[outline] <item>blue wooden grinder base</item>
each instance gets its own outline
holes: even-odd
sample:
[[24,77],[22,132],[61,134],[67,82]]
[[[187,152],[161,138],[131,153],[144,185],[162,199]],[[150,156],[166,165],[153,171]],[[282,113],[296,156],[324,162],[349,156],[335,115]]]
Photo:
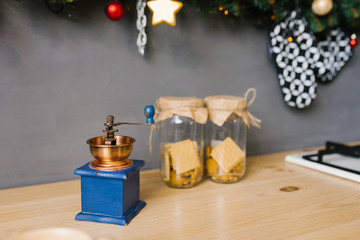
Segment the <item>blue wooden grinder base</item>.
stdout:
[[130,167],[122,170],[110,171],[100,171],[90,168],[88,163],[74,171],[74,174],[81,176],[81,201],[82,211],[76,215],[75,219],[81,221],[89,221],[122,225],[126,225],[145,207],[146,203],[143,201],[139,200],[139,173],[140,169],[144,164],[144,160],[133,160],[134,164]]

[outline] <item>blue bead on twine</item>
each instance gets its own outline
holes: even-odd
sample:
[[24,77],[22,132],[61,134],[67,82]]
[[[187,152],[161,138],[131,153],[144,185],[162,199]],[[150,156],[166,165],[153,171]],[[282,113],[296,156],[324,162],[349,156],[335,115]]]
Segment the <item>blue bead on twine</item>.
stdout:
[[153,106],[151,105],[149,105],[144,108],[144,113],[147,119],[146,118],[146,123],[154,123],[154,119],[153,119],[155,112],[155,110]]

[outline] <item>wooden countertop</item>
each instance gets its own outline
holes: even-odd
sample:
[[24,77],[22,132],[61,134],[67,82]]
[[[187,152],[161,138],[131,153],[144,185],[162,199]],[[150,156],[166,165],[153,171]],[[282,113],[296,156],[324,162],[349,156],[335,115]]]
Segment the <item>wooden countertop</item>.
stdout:
[[[140,199],[146,201],[147,205],[133,221],[127,226],[75,221],[74,217],[80,210],[80,181],[78,180],[3,190],[0,191],[0,240],[26,230],[45,227],[70,227],[88,232],[93,237],[109,237],[113,239],[318,239],[354,239],[360,237],[360,184],[284,162],[284,155],[300,151],[288,152],[249,157],[246,177],[240,182],[233,184],[216,184],[207,179],[194,188],[178,190],[167,187],[160,179],[158,170],[141,172],[141,193]],[[300,189],[295,191],[282,191],[283,187],[287,190]]]

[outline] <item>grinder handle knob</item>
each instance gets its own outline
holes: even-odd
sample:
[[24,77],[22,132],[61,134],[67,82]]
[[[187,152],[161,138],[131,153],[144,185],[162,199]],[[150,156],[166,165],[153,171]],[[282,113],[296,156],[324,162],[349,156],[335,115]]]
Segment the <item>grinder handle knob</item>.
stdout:
[[153,106],[151,105],[149,105],[144,108],[144,113],[147,119],[146,118],[146,123],[149,124],[154,124],[154,119],[153,119],[155,112],[155,110]]
[[106,120],[107,118],[107,123],[113,123],[114,121],[114,116],[112,115],[107,115]]

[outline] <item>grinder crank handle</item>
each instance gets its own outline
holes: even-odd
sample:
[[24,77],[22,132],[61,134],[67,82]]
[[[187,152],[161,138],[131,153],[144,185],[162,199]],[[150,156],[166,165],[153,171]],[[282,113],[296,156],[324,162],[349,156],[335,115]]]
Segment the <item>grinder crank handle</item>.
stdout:
[[146,123],[138,123],[124,122],[120,122],[114,123],[114,118],[112,115],[108,115],[107,117],[107,121],[104,125],[110,128],[108,129],[112,131],[112,127],[122,125],[153,125],[154,123],[154,119],[153,119],[155,112],[155,110],[153,106],[151,105],[149,105],[144,108],[144,113],[146,117]]

